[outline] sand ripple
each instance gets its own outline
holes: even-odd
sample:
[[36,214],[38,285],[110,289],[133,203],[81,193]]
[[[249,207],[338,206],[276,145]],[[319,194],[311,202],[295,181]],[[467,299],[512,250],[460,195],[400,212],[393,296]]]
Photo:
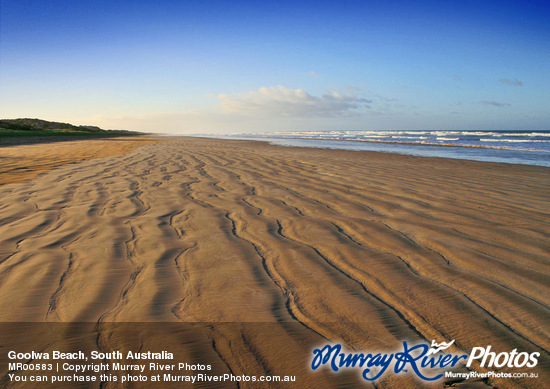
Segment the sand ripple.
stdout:
[[[390,349],[404,340],[456,339],[456,350],[470,351],[472,347],[489,344],[500,351],[518,350],[543,353],[537,371],[549,379],[550,267],[550,176],[547,168],[432,159],[370,153],[284,148],[249,142],[183,139],[143,147],[129,154],[62,166],[28,182],[0,187],[0,322],[149,322],[234,323],[231,328],[241,334],[239,342],[223,326],[193,336],[193,346],[183,344],[181,353],[210,355],[224,369],[261,374],[300,374],[312,345],[338,340],[357,350]],[[349,386],[357,377],[318,374],[311,377],[310,387]],[[502,387],[536,387],[532,381],[494,380],[485,383]],[[114,348],[114,340],[99,336],[96,345],[104,349]],[[270,336],[262,336],[257,327],[245,323],[269,323]],[[414,385],[408,378],[399,378],[399,385]],[[382,386],[397,385],[392,376]],[[298,361],[284,364],[281,355]]]

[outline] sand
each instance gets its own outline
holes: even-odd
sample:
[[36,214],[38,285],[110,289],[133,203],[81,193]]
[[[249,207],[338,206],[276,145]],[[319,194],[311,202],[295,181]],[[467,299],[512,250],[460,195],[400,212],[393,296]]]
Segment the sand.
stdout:
[[[150,136],[113,138],[89,140],[65,141],[53,138],[45,144],[24,144],[16,146],[0,147],[0,186],[9,183],[16,183],[23,182],[55,167],[85,160],[125,154],[142,145],[157,143],[158,139]],[[8,138],[9,141],[32,142],[33,138]]]
[[[123,155],[88,160],[106,155],[68,144],[3,147],[0,199],[0,322],[27,323],[80,322],[94,324],[88,347],[110,351],[130,340],[117,340],[110,323],[135,323],[142,326],[139,348],[164,344],[186,361],[205,361],[223,373],[297,375],[297,384],[279,387],[370,387],[357,373],[312,372],[308,370],[312,347],[338,341],[352,350],[393,350],[403,342],[456,341],[449,351],[469,353],[473,347],[491,345],[494,350],[540,352],[539,365],[527,371],[539,373],[539,379],[494,378],[475,381],[481,387],[541,387],[541,383],[550,383],[550,309],[550,168],[362,152],[278,147],[263,143],[193,138],[168,138],[162,143],[143,146]],[[45,152],[44,166],[59,161],[58,167],[22,183],[15,163],[33,170],[40,160],[28,162],[27,147]],[[387,374],[377,387],[412,387],[424,385],[410,376]],[[179,328],[177,338],[149,323]],[[273,387],[277,386],[241,383],[240,387]],[[30,337],[35,347],[41,336]],[[477,364],[471,370],[488,371]],[[44,341],[43,349],[55,347]],[[68,341],[59,334],[56,342]],[[519,371],[505,367],[496,371]]]

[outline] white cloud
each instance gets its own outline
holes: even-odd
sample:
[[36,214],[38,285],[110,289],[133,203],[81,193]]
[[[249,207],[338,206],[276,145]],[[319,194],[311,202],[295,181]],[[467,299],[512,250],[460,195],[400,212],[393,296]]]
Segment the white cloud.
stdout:
[[263,87],[255,90],[234,94],[223,94],[212,97],[217,104],[200,109],[187,109],[159,112],[136,112],[124,107],[114,110],[105,111],[98,115],[78,119],[85,124],[92,124],[111,129],[126,129],[150,132],[161,132],[174,134],[231,133],[294,130],[301,130],[315,128],[321,130],[339,128],[362,129],[367,124],[374,127],[381,126],[380,117],[389,118],[395,113],[402,111],[402,107],[395,105],[397,100],[378,96],[372,100],[362,97],[362,89],[355,87],[340,87],[334,86],[321,95],[313,95],[302,89],[291,89],[281,86],[275,87]]
[[336,92],[332,92],[319,96],[314,96],[301,89],[292,90],[283,86],[276,87],[262,87],[254,91],[249,91],[237,96],[230,96],[222,93],[218,97],[225,112],[256,116],[279,117],[311,117],[315,116],[330,117],[336,117],[356,115],[358,109],[369,108],[372,101],[353,94],[343,94]]
[[498,107],[512,106],[510,105],[512,104],[499,102],[494,101],[480,101],[479,103],[483,105],[488,105]]
[[517,79],[512,80],[510,79],[505,78],[498,80],[502,83],[511,86],[523,86],[523,82]]

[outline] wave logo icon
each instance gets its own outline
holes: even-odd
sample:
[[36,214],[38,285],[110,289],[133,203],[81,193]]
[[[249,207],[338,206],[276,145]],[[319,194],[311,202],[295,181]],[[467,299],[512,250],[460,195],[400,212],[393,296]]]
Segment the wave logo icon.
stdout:
[[436,354],[441,351],[447,349],[455,342],[454,338],[451,342],[447,343],[443,342],[439,344],[437,344],[435,340],[432,340],[431,347],[428,351],[426,355]]

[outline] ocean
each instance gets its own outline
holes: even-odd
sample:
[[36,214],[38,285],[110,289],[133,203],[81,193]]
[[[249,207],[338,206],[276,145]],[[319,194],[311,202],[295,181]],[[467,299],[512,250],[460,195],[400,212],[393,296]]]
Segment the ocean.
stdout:
[[472,160],[545,166],[550,167],[550,131],[421,131],[417,130],[399,131],[336,131],[315,131],[279,132],[230,135],[230,139],[243,139],[268,141],[273,144],[286,146],[375,151],[405,154],[418,156],[452,158]]

